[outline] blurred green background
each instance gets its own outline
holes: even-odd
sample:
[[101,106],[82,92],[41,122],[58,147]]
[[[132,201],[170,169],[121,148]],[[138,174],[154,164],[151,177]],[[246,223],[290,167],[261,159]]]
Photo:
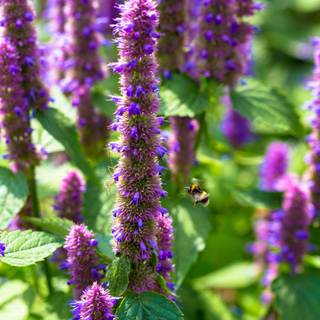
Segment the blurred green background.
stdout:
[[[193,167],[191,176],[205,181],[205,190],[211,195],[207,213],[198,206],[195,210],[188,197],[172,197],[171,201],[181,204],[182,213],[175,222],[175,238],[183,236],[183,232],[194,232],[192,228],[188,229],[187,222],[202,224],[199,233],[194,233],[194,249],[189,251],[195,261],[186,272],[186,277],[178,292],[182,301],[177,303],[181,306],[186,320],[228,320],[237,319],[250,320],[259,319],[267,313],[266,307],[260,302],[261,287],[259,283],[259,275],[252,262],[252,256],[247,253],[245,249],[248,242],[254,241],[253,225],[254,219],[254,209],[239,202],[229,191],[227,186],[231,185],[240,188],[256,187],[259,183],[258,173],[266,148],[271,141],[278,140],[286,141],[291,146],[291,157],[290,170],[302,175],[306,168],[303,159],[307,151],[306,141],[290,136],[280,135],[261,127],[254,128],[257,134],[257,140],[236,151],[230,147],[220,131],[220,123],[223,112],[223,106],[208,111],[206,118],[207,133],[202,138],[197,154],[198,165]],[[313,58],[313,50],[309,41],[309,37],[320,36],[320,0],[272,0],[266,1],[267,9],[258,13],[251,21],[261,29],[254,38],[253,53],[255,62],[254,73],[255,77],[268,83],[277,86],[288,95],[290,100],[294,105],[308,131],[308,113],[301,110],[301,105],[310,98],[309,92],[303,89],[303,83],[312,72]],[[17,287],[32,306],[32,314],[28,319],[43,319],[45,314],[51,315],[44,319],[64,319],[64,315],[55,311],[56,315],[52,316],[52,310],[66,303],[70,297],[64,283],[68,278],[59,276],[59,271],[54,270],[54,285],[62,291],[54,297],[50,297],[53,303],[44,305],[42,300],[36,299],[32,289]],[[46,215],[52,214],[51,204],[53,200],[52,195],[58,191],[60,179],[68,169],[67,164],[51,174],[45,162],[38,171],[39,187],[41,191],[42,207]],[[17,279],[28,279],[32,282],[32,272],[39,272],[36,267],[21,269],[8,267],[2,264],[0,270],[0,276]],[[39,21],[37,25],[41,41],[48,41],[48,36],[44,30],[45,21]],[[106,165],[95,165],[102,180],[107,178]],[[45,0],[36,0],[36,11],[40,13],[45,5]],[[170,184],[170,177],[166,177],[167,188],[173,195],[177,193]],[[12,307],[23,308],[23,303],[16,301]],[[40,277],[38,286],[43,293],[44,288]],[[2,285],[1,292],[0,297],[7,291]],[[314,234],[311,242],[319,242]],[[180,254],[175,252],[178,264]],[[183,212],[184,206],[191,209]],[[102,201],[110,202],[105,197]],[[196,251],[201,251],[197,257]],[[3,320],[6,314],[2,312]],[[109,240],[107,236],[104,243]]]

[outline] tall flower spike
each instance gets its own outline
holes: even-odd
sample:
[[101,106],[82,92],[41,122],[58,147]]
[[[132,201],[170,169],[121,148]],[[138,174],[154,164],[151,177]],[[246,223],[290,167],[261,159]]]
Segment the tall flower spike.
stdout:
[[[195,41],[193,60],[194,64],[198,66],[190,72],[198,79],[200,76],[211,77],[220,83],[233,87],[237,84],[239,76],[243,75],[244,69],[244,58],[239,51],[239,46],[241,46],[250,40],[254,30],[250,24],[239,19],[237,17],[241,18],[245,15],[249,15],[247,11],[245,14],[242,10],[241,0],[237,1],[231,0],[205,0],[201,6],[199,12],[198,34]],[[253,2],[249,0],[246,5],[250,6]],[[255,7],[254,11],[260,9]]]
[[231,102],[229,96],[224,96],[222,99],[226,107],[226,112],[223,120],[221,124],[221,129],[223,133],[226,137],[233,148],[239,148],[243,145],[251,141],[255,138],[255,135],[251,132],[250,128],[251,124],[249,120],[243,117],[236,111],[232,107]]
[[157,118],[155,113],[159,110],[160,101],[157,87],[158,81],[155,77],[157,65],[154,55],[156,40],[158,36],[154,30],[158,23],[156,5],[152,0],[128,0],[123,6],[119,6],[122,14],[114,28],[115,32],[120,34],[117,39],[120,59],[117,63],[110,64],[110,67],[121,74],[120,80],[122,97],[112,97],[118,107],[116,111],[116,128],[121,132],[120,141],[109,144],[112,149],[122,154],[114,179],[117,184],[118,193],[112,231],[114,237],[112,242],[114,253],[124,255],[136,263],[135,273],[130,276],[129,286],[137,292],[152,290],[152,286],[156,281],[152,269],[152,265],[147,261],[158,248],[156,243],[157,239],[157,215],[160,211],[160,203],[159,198],[167,195],[162,189],[157,155],[163,158],[167,153],[166,148],[161,145],[162,141],[159,128],[164,118]]
[[100,282],[100,279],[105,276],[97,271],[102,269],[97,266],[98,260],[95,248],[97,245],[97,241],[94,237],[93,233],[88,230],[86,226],[84,224],[80,225],[73,225],[70,230],[69,234],[66,238],[66,242],[63,248],[67,250],[68,257],[66,262],[61,264],[61,269],[68,269],[72,278],[66,283],[69,285],[75,285],[73,292],[75,299],[79,299],[85,289],[95,281]]
[[62,218],[66,218],[73,221],[75,223],[79,223],[83,221],[81,214],[83,202],[83,194],[85,190],[85,182],[83,178],[82,174],[75,170],[70,172],[63,178],[60,191],[58,195],[56,196],[56,200],[54,205],[54,209],[58,212],[58,216]]
[[266,191],[274,191],[281,188],[281,179],[286,171],[288,167],[289,155],[289,147],[287,144],[279,142],[274,142],[269,145],[267,150],[264,162],[261,167],[260,173],[261,181],[261,188]]
[[185,15],[184,13],[186,2],[185,0],[167,0],[165,1],[161,1],[158,7],[159,13],[159,23],[158,32],[161,34],[165,34],[165,37],[158,36],[159,40],[157,46],[158,50],[156,54],[157,60],[159,64],[159,71],[167,81],[171,76],[171,72],[178,70],[183,63],[183,50],[182,50],[184,41],[185,21]]
[[276,217],[280,224],[280,240],[279,244],[280,250],[280,260],[290,264],[292,273],[296,273],[301,267],[303,263],[303,258],[307,251],[307,247],[309,235],[308,230],[311,220],[311,213],[310,208],[308,205],[308,194],[301,184],[298,179],[287,179],[287,184],[284,196],[283,205],[284,215]]
[[17,162],[26,165],[36,164],[39,160],[35,147],[31,141],[31,134],[32,130],[30,126],[29,112],[27,104],[23,96],[23,88],[22,90],[23,77],[21,73],[22,70],[19,63],[19,56],[15,47],[8,42],[0,42],[0,67],[1,71],[0,76],[0,123],[2,130],[2,136],[5,140],[9,154],[5,156],[8,160]]
[[176,181],[181,185],[185,185],[188,181],[188,179],[194,159],[195,155],[194,150],[194,145],[196,136],[199,129],[199,125],[197,120],[187,117],[181,117],[175,116],[170,118],[171,124],[172,134],[168,141],[170,146],[170,156],[168,160],[168,163],[174,179]]
[[91,101],[90,89],[94,83],[104,78],[104,73],[102,69],[102,59],[99,53],[99,49],[101,45],[101,40],[96,29],[96,2],[93,0],[71,0],[66,2],[65,10],[67,19],[65,27],[66,35],[69,36],[67,50],[68,60],[65,61],[66,77],[61,83],[63,90],[72,94],[72,105],[77,108],[77,123],[81,136],[82,143],[88,156],[93,157],[102,154],[105,141],[108,137],[108,128],[109,122],[107,118],[101,111],[96,109]]
[[306,103],[304,107],[312,111],[313,115],[311,119],[311,122],[313,130],[311,134],[306,137],[308,143],[310,147],[310,154],[306,157],[306,161],[309,166],[310,164],[310,169],[308,173],[311,184],[310,194],[311,202],[314,206],[315,212],[318,217],[320,214],[320,114],[319,110],[320,100],[319,94],[320,86],[320,37],[312,38],[312,43],[315,47],[314,57],[315,67],[313,70],[313,76],[312,80],[307,83],[306,88],[311,90],[313,96],[312,100]]
[[71,302],[71,307],[73,307],[73,320],[111,320],[117,318],[117,317],[113,315],[113,308],[116,303],[116,299],[111,297],[108,291],[103,288],[95,281],[90,288],[89,286],[83,293],[80,300]]
[[3,28],[0,27],[0,38],[4,38],[9,40],[15,46],[18,53],[18,63],[23,81],[21,87],[26,106],[29,110],[44,109],[48,107],[49,96],[47,89],[42,81],[40,71],[40,51],[38,47],[37,37],[35,27],[33,23],[35,16],[34,12],[27,0],[13,0],[9,1],[5,0],[0,0],[0,17],[4,17],[0,24]]

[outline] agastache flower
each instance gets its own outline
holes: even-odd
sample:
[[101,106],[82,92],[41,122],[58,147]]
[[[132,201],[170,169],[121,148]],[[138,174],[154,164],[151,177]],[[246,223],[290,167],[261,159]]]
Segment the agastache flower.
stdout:
[[40,160],[39,155],[37,154],[35,146],[32,144],[31,137],[32,130],[30,126],[30,120],[28,103],[24,97],[22,68],[19,63],[20,59],[16,48],[8,41],[6,42],[0,42],[0,67],[1,71],[0,76],[0,123],[2,131],[2,137],[4,137],[7,147],[8,155],[6,155],[6,159],[25,165],[37,164]]
[[281,180],[288,167],[289,147],[287,144],[280,142],[274,142],[270,144],[267,151],[264,162],[261,167],[260,173],[261,179],[261,188],[266,191],[270,191],[275,190],[280,188]]
[[223,133],[226,137],[233,148],[239,148],[243,145],[251,141],[255,138],[255,135],[251,132],[250,127],[251,125],[249,120],[243,117],[236,111],[232,107],[231,102],[229,96],[224,96],[222,99],[226,107],[226,112],[223,120],[221,124],[221,129]]
[[311,39],[312,44],[315,46],[314,57],[315,67],[313,70],[313,78],[306,84],[306,88],[312,91],[313,98],[305,104],[305,107],[309,109],[313,112],[313,116],[311,120],[312,128],[313,130],[311,134],[306,137],[306,139],[310,147],[310,153],[305,159],[307,163],[310,167],[308,174],[308,179],[310,183],[310,200],[314,207],[315,213],[318,217],[320,214],[320,106],[320,100],[319,96],[320,84],[320,38],[316,37]]
[[108,291],[106,290],[95,281],[91,286],[86,289],[83,293],[80,300],[76,300],[71,302],[72,311],[74,320],[101,320],[103,319],[107,320],[111,320],[117,318],[113,313],[113,308],[116,303],[116,299],[111,297]]
[[[158,81],[155,77],[157,66],[154,55],[157,37],[153,34],[158,23],[157,19],[156,4],[150,0],[130,0],[120,7],[121,13],[114,28],[114,34],[118,33],[119,63],[109,64],[113,70],[121,74],[120,78],[122,98],[117,100],[117,115],[119,116],[117,129],[121,134],[119,142],[109,144],[112,149],[122,154],[117,170],[122,173],[117,183],[118,195],[116,202],[117,211],[113,223],[112,231],[114,236],[112,243],[114,252],[128,257],[130,261],[137,262],[129,278],[129,287],[136,292],[146,291],[155,289],[156,280],[153,271],[153,267],[148,260],[157,248],[157,221],[156,217],[160,209],[160,196],[166,196],[161,187],[159,172],[154,168],[159,166],[157,155],[164,157],[168,152],[165,147],[161,145],[162,140],[158,130],[160,123],[155,114],[159,109],[160,102],[157,87]],[[139,112],[135,112],[137,105],[139,105]],[[116,67],[122,65],[121,69]]]
[[90,89],[94,83],[104,78],[104,73],[102,69],[102,59],[99,52],[102,40],[96,29],[96,6],[93,0],[84,1],[80,0],[72,0],[66,2],[65,10],[66,14],[66,19],[65,31],[69,38],[67,48],[68,59],[65,63],[70,63],[70,67],[66,72],[66,77],[61,83],[64,91],[72,94],[72,105],[77,108],[77,123],[81,136],[81,141],[88,156],[93,157],[102,153],[104,141],[108,138],[108,132],[107,128],[110,123],[106,116],[99,110],[95,109],[91,101]]
[[70,172],[63,178],[59,194],[56,197],[55,203],[53,207],[57,212],[59,217],[64,218],[71,220],[75,223],[79,223],[83,221],[81,214],[83,202],[83,194],[85,190],[85,182],[83,177],[81,173],[75,170]]
[[[206,0],[201,6],[199,12],[199,20],[197,32],[198,34],[195,40],[194,51],[191,62],[194,62],[195,67],[191,70],[191,74],[196,78],[203,76],[207,78],[212,78],[222,84],[229,85],[232,89],[237,83],[239,78],[244,72],[244,58],[239,50],[239,46],[243,45],[251,39],[254,30],[250,24],[237,18],[237,13],[240,18],[252,14],[247,9],[246,12],[241,11],[242,7],[237,4],[243,1],[225,0]],[[249,1],[244,5],[251,8],[252,1]]]
[[0,16],[5,17],[2,23],[3,28],[0,28],[0,38],[2,37],[9,40],[16,48],[18,55],[18,66],[21,71],[21,76],[23,80],[21,84],[21,88],[23,91],[22,96],[25,102],[25,108],[32,109],[46,109],[48,106],[49,97],[47,89],[42,81],[40,71],[40,51],[38,47],[37,37],[35,27],[33,22],[35,14],[31,6],[27,0],[13,0],[9,1],[5,0],[0,0]]
[[173,179],[182,185],[186,184],[190,173],[192,164],[193,164],[195,155],[194,152],[194,145],[196,136],[199,129],[199,125],[197,121],[189,117],[181,117],[175,116],[170,118],[171,122],[172,135],[169,139],[170,151],[170,156],[168,162],[170,169],[173,175]]
[[279,245],[280,251],[279,255],[280,261],[289,263],[291,267],[291,272],[296,273],[301,267],[303,263],[303,258],[307,251],[308,247],[307,245],[309,236],[308,230],[311,220],[311,213],[310,208],[308,205],[308,192],[301,184],[298,179],[287,179],[283,203],[284,216],[280,219],[280,238]]
[[68,257],[67,262],[62,265],[62,268],[66,266],[72,278],[66,283],[69,285],[75,285],[73,292],[75,299],[79,299],[85,289],[90,285],[92,285],[95,281],[99,283],[101,279],[105,276],[97,271],[99,270],[97,265],[98,261],[95,248],[96,244],[93,233],[88,230],[86,226],[84,224],[80,225],[75,225],[71,227],[69,234],[66,238],[66,242],[63,248],[67,250]]
[[164,1],[160,1],[158,8],[159,12],[159,29],[158,27],[159,34],[165,34],[165,37],[160,37],[157,45],[158,51],[156,55],[159,66],[159,73],[168,81],[171,77],[172,72],[178,70],[183,63],[183,50],[182,50],[184,42],[185,18],[184,9],[185,11],[186,0],[181,0],[177,1],[173,0],[168,0]]

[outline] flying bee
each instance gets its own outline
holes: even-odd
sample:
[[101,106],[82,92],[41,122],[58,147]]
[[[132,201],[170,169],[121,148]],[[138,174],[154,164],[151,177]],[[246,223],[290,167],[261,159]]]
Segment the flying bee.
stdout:
[[198,180],[194,179],[192,179],[192,183],[193,183],[191,186],[187,187],[187,190],[188,194],[192,196],[195,201],[194,205],[195,207],[198,203],[202,203],[204,205],[202,206],[207,206],[209,203],[209,194],[208,194],[199,187],[197,183]]

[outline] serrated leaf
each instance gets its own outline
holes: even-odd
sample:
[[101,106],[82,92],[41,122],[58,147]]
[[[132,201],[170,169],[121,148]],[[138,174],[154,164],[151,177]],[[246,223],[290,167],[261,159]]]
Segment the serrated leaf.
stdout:
[[275,294],[276,298],[275,302],[275,306],[281,317],[281,320],[285,320],[320,319],[320,277],[314,274],[300,274],[295,276],[287,275],[280,275],[272,284],[272,290]]
[[23,233],[19,230],[14,232],[3,232],[0,237],[0,242],[7,244],[4,258],[3,256],[0,257],[0,261],[1,261],[10,265],[20,267],[24,266],[28,266],[40,261],[52,254],[57,248],[61,247],[64,243],[64,239],[62,239],[53,235],[42,232],[32,232],[31,230],[23,231]]
[[121,256],[121,257],[113,262],[108,268],[107,277],[109,284],[109,289],[111,296],[117,297],[121,296],[126,289],[128,285],[129,281],[130,263],[127,257]]
[[140,294],[132,293],[125,297],[121,304],[116,313],[120,320],[142,320],[146,319],[151,320],[183,320],[183,314],[180,309],[176,306],[174,302],[166,298],[165,296],[151,292],[144,292]]
[[244,288],[254,283],[258,280],[259,274],[259,270],[256,265],[250,262],[237,262],[199,278],[192,280],[193,286],[199,290],[211,288]]
[[232,99],[233,108],[239,112],[243,116],[254,122],[263,124],[280,133],[288,134],[289,133],[298,136],[304,136],[304,130],[301,125],[301,124],[292,104],[288,102],[287,98],[277,89],[271,86],[262,83],[254,79],[246,79],[247,85],[238,86],[230,93],[231,101]]
[[73,224],[73,222],[65,218],[62,219],[57,217],[50,218],[48,217],[41,218],[29,217],[25,217],[21,216],[23,219],[41,228],[43,228],[47,230],[64,238],[69,234],[69,230]]
[[259,190],[242,190],[234,188],[228,185],[228,189],[237,197],[248,205],[252,206],[256,208],[261,208],[278,209],[282,207],[282,205],[283,193],[279,192],[267,192]]
[[108,264],[108,265],[113,263],[114,261],[114,259],[104,254],[97,251],[97,255],[105,262]]
[[[181,200],[179,204],[172,208],[166,204],[163,206],[172,212],[173,226],[175,228],[172,252],[174,252],[173,263],[175,265],[174,280],[177,286],[181,286],[182,282],[190,267],[196,260],[198,253],[205,249],[205,241],[209,233],[210,227],[209,215],[207,209],[200,205],[194,207],[193,203],[183,200]],[[167,202],[163,201],[161,202],[165,203]]]
[[21,209],[25,203],[27,198],[28,192],[28,188],[26,179],[23,173],[19,171],[16,175],[10,170],[4,167],[0,167],[0,230],[6,228],[9,224],[13,218]]
[[167,82],[167,83],[160,91],[160,95],[162,103],[161,108],[158,113],[159,114],[167,116],[180,116],[182,117],[187,116],[192,117],[207,110],[208,105],[209,101],[207,94],[201,90],[197,82],[185,75],[174,75],[173,79]]
[[36,117],[43,127],[46,130],[58,141],[64,146],[66,151],[71,159],[74,163],[86,176],[90,178],[97,183],[97,179],[85,155],[77,133],[76,128],[69,118],[65,116],[62,112],[58,110],[53,108],[48,109],[43,111],[36,110]]

